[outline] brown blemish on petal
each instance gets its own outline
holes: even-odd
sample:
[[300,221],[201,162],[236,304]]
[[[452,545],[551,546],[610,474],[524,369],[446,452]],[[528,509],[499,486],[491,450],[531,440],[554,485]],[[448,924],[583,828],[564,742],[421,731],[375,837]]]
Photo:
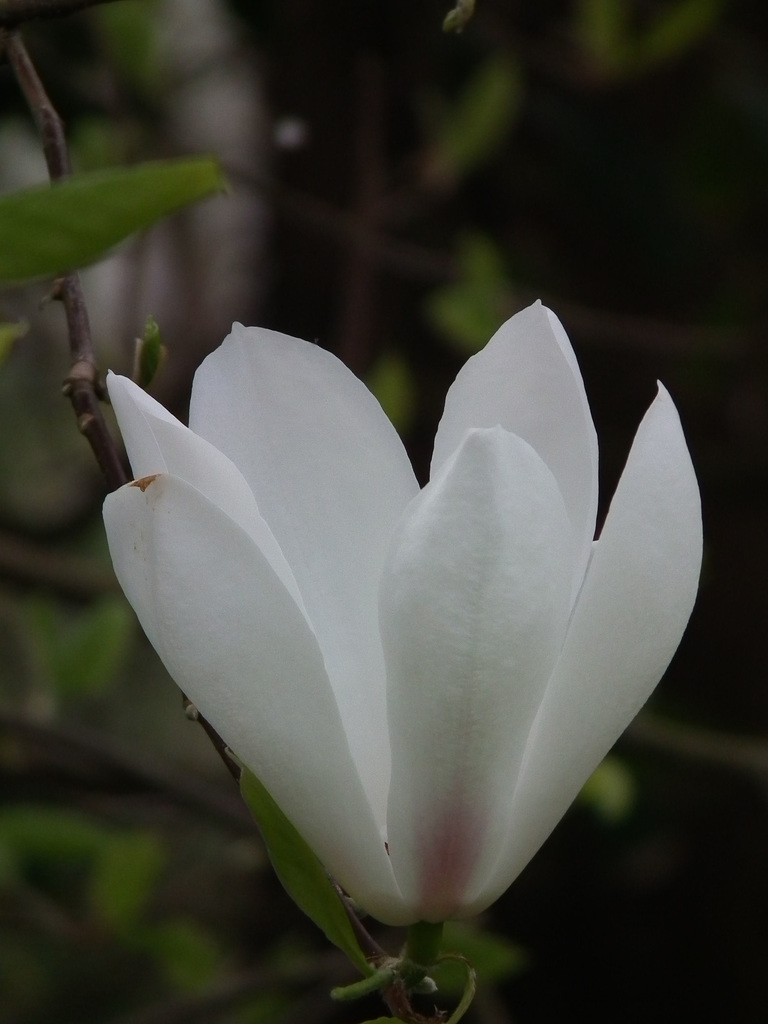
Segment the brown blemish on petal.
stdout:
[[153,474],[136,480],[131,482],[130,486],[139,488],[143,492],[162,474]]

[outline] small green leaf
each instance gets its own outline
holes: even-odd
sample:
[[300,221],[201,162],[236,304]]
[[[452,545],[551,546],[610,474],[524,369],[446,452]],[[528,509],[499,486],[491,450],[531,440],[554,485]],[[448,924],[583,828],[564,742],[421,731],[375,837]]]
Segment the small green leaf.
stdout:
[[407,1024],[401,1018],[385,1017],[380,1017],[373,1020],[363,1022],[363,1024]]
[[48,681],[59,695],[68,697],[94,693],[105,690],[113,680],[128,650],[134,630],[132,614],[123,599],[109,597],[75,612],[66,612],[59,603],[48,597],[33,597],[26,604],[26,618],[40,662]]
[[475,0],[457,0],[455,6],[445,17],[443,23],[443,31],[450,32],[461,33],[464,29],[474,13],[475,4]]
[[577,34],[592,57],[601,67],[601,71],[617,73],[625,63],[628,37],[628,6],[625,0],[581,0],[576,9],[577,25]]
[[158,960],[169,983],[179,990],[189,992],[199,991],[211,982],[221,964],[221,955],[212,938],[195,921],[171,920],[146,928],[131,934],[131,944],[150,953]]
[[118,934],[126,934],[140,922],[147,904],[153,893],[160,873],[166,862],[166,854],[159,840],[150,833],[117,833],[105,842],[95,866],[91,882],[91,901],[101,919],[108,923]]
[[9,353],[15,341],[24,336],[28,330],[28,324],[25,321],[16,323],[0,323],[0,365]]
[[636,57],[639,66],[646,67],[672,59],[685,52],[693,46],[712,29],[722,9],[722,0],[683,0],[664,9],[650,29],[639,39],[636,48]]
[[363,1022],[363,1024],[407,1024],[401,1018],[385,1017],[380,1017],[373,1020]]
[[374,365],[366,381],[369,388],[378,400],[387,416],[400,434],[404,433],[411,424],[416,408],[416,389],[411,369],[399,354],[390,351],[384,353]]
[[21,861],[72,863],[89,861],[98,854],[107,838],[108,832],[80,813],[64,809],[26,804],[6,807],[0,813],[0,842],[11,855]]
[[210,157],[146,163],[131,168],[118,168],[75,175],[65,180],[8,194],[0,198],[0,282],[9,284],[46,276],[52,276],[91,263],[134,232],[144,229],[163,217],[224,188],[223,177],[216,161]]
[[522,80],[518,64],[506,56],[498,56],[485,62],[469,79],[453,105],[444,113],[428,159],[428,176],[438,181],[450,182],[465,175],[488,160],[504,142],[522,106]]
[[323,931],[329,940],[341,949],[363,974],[370,975],[373,970],[360,948],[345,910],[331,880],[318,858],[275,802],[261,782],[245,768],[241,780],[241,793],[259,826],[271,861],[283,886],[294,901]]
[[137,339],[133,378],[143,389],[147,389],[164,363],[167,351],[162,342],[159,326],[152,316],[149,316],[146,322],[142,339]]
[[599,818],[607,824],[617,824],[629,816],[635,803],[636,789],[632,774],[623,762],[615,757],[607,757],[592,774],[583,787],[580,794],[580,800],[589,805]]
[[512,310],[511,290],[501,254],[491,239],[477,233],[463,237],[458,246],[457,259],[462,271],[462,278],[455,283],[437,289],[428,295],[425,302],[425,313],[434,329],[464,353],[473,354],[485,345]]
[[93,13],[99,24],[100,38],[108,53],[110,67],[121,76],[144,97],[151,99],[157,96],[163,81],[163,67],[159,44],[160,38],[157,16],[152,4],[140,3],[122,3],[99,6]]

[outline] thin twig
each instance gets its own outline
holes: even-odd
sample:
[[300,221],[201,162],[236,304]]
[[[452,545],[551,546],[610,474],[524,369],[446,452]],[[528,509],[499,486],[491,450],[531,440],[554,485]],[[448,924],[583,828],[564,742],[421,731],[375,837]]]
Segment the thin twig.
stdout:
[[252,832],[252,818],[240,799],[228,799],[231,790],[222,790],[202,779],[191,779],[165,765],[153,762],[145,753],[139,758],[112,738],[108,739],[81,728],[40,721],[8,711],[0,711],[0,735],[24,743],[27,748],[39,748],[53,767],[61,770],[62,764],[82,762],[90,775],[107,775],[115,786],[131,786],[159,794],[179,806],[188,808],[242,834]]
[[63,554],[52,546],[23,539],[17,536],[0,532],[0,577],[47,590],[70,599],[88,600],[105,595],[120,593],[119,587],[113,573],[105,570],[79,556]]
[[768,783],[768,744],[766,740],[731,734],[665,720],[647,713],[638,717],[629,728],[626,734],[628,739],[676,755],[706,763],[739,771],[751,775],[764,784]]
[[13,28],[32,20],[57,18],[75,13],[86,8],[109,2],[115,2],[115,0],[0,0],[0,27]]
[[[191,1024],[195,1022],[210,1022],[256,994],[276,990],[288,985],[294,985],[313,981],[320,977],[326,978],[321,991],[313,992],[313,1002],[319,1003],[321,995],[326,995],[342,963],[341,958],[335,951],[326,955],[304,960],[292,959],[291,963],[280,967],[273,964],[227,979],[206,991],[197,994],[169,999],[120,1017],[114,1024]],[[329,1010],[333,1010],[333,1004],[327,999]]]
[[[70,272],[56,283],[54,295],[62,301],[66,315],[72,364],[64,385],[64,393],[70,400],[75,412],[79,429],[89,442],[110,489],[116,489],[129,480],[118,448],[107,427],[100,404],[104,394],[93,349],[88,315],[78,273]],[[49,174],[52,182],[70,175],[70,162],[63,124],[48,96],[18,32],[8,33],[6,44],[7,57],[40,133]]]

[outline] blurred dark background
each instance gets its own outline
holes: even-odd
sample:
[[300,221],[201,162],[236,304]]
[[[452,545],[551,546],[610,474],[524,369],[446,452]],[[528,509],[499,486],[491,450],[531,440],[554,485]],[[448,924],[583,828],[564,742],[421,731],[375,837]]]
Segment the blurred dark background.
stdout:
[[[446,389],[460,366],[510,314],[539,296],[561,316],[579,357],[600,439],[603,512],[658,377],[675,397],[702,486],[706,556],[698,604],[679,652],[654,698],[531,866],[473,930],[455,938],[477,957],[482,988],[468,1021],[480,1024],[763,1022],[768,1001],[768,687],[765,680],[768,454],[768,7],[758,0],[485,0],[461,36],[440,31],[448,6],[435,0],[123,0],[24,30],[29,49],[66,125],[78,169],[198,151],[220,153],[233,191],[155,229],[84,275],[101,366],[129,373],[134,342],[150,312],[159,322],[170,356],[153,392],[183,418],[193,370],[238,319],[321,342],[368,382],[400,429],[423,481]],[[41,286],[0,295],[0,320],[25,317],[31,326],[0,364],[0,1015],[3,1024],[350,1023],[384,1012],[376,1003],[338,1007],[326,992],[352,975],[280,890],[233,786],[199,728],[186,721],[177,695],[116,589],[101,530],[103,483],[59,389],[69,366],[61,313]],[[38,142],[8,69],[0,66],[0,190],[45,179]],[[376,932],[393,951],[401,938]]]

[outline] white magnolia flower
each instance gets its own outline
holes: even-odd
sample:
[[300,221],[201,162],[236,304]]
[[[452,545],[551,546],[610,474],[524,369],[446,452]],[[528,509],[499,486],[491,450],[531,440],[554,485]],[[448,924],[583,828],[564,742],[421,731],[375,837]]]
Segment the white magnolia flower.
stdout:
[[238,325],[195,375],[188,430],[129,380],[110,375],[109,389],[137,480],[106,498],[104,515],[115,572],[145,631],[172,676],[268,790],[337,880],[376,917],[394,925],[467,916],[481,911],[505,890],[544,841],[588,777],[654,688],[678,645],[695,600],[702,547],[699,491],[675,407],[662,386],[640,426],[599,540],[593,542],[597,502],[597,442],[580,372],[565,332],[553,314],[538,303],[513,317],[461,371],[449,392],[435,443],[430,483],[420,491],[401,442],[373,396],[337,359],[319,347],[269,331]]

